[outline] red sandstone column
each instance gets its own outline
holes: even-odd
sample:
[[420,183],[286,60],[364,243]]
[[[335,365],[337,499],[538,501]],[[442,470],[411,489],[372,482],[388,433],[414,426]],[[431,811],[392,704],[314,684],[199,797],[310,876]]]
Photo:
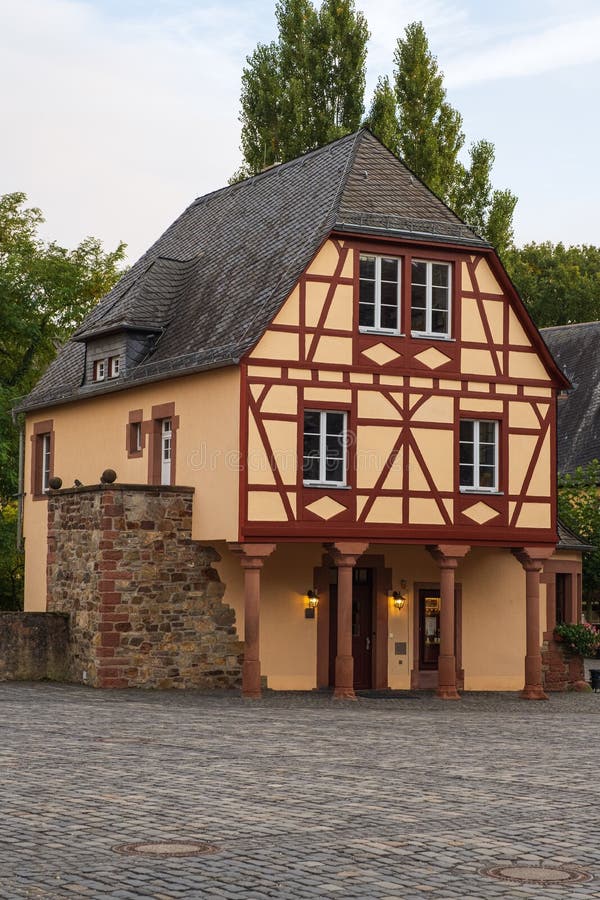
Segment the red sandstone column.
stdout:
[[354,690],[353,681],[354,662],[352,652],[352,601],[353,583],[352,572],[357,560],[367,549],[369,543],[343,542],[338,542],[328,546],[338,571],[337,612],[337,649],[335,663],[335,678],[334,699],[356,699]]
[[459,560],[469,552],[470,546],[438,546],[427,548],[440,567],[440,595],[441,599],[440,622],[440,651],[438,665],[438,683],[437,696],[445,700],[459,700],[460,696],[457,690],[456,671],[455,622],[455,571]]
[[240,556],[240,563],[244,571],[244,609],[245,613],[244,626],[244,660],[242,672],[242,697],[249,699],[260,699],[261,695],[260,650],[260,571],[266,558],[272,553],[276,545],[272,544],[230,544],[230,550]]
[[547,700],[548,698],[542,687],[542,662],[540,646],[540,573],[543,567],[544,559],[552,553],[554,548],[523,548],[513,552],[525,570],[526,576],[526,646],[525,669],[525,685],[521,695],[522,699],[535,700]]

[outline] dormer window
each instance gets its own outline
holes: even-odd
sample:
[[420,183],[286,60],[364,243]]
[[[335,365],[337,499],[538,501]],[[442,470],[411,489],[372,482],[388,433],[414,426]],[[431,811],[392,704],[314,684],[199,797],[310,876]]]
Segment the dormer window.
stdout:
[[109,377],[114,378],[118,377],[120,373],[120,357],[114,356],[109,358],[108,362],[109,368]]
[[93,380],[97,382],[105,380],[106,376],[106,360],[98,360],[94,362],[93,375]]

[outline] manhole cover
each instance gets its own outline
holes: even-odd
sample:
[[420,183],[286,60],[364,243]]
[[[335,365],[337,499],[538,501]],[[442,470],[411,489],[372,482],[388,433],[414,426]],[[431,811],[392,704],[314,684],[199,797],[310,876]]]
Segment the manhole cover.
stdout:
[[538,866],[522,864],[508,864],[484,869],[480,873],[498,879],[513,882],[535,884],[557,884],[590,881],[593,877],[588,873],[571,866],[562,866],[542,865]]
[[193,841],[159,841],[155,842],[143,842],[117,845],[111,849],[117,852],[129,855],[139,855],[155,857],[183,857],[214,853],[217,852],[217,848],[209,844]]

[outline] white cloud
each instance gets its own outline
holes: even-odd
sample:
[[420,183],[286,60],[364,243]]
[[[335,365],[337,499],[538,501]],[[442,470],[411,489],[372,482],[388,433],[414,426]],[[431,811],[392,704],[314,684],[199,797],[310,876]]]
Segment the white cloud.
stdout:
[[600,61],[600,14],[578,20],[548,26],[534,33],[471,49],[448,61],[445,67],[446,82],[451,88],[498,79],[517,78],[537,75],[567,67]]

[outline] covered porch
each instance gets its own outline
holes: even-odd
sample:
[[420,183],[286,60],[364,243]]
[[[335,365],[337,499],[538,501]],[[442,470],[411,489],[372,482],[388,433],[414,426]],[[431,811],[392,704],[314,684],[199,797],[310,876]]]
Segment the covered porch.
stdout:
[[295,542],[230,544],[218,549],[223,558],[218,568],[226,589],[224,601],[235,608],[238,633],[244,642],[243,695],[250,699],[260,697],[263,687],[283,690],[332,689],[334,698],[353,699],[359,689],[435,690],[440,699],[459,700],[461,690],[519,691],[524,699],[544,699],[541,646],[555,615],[554,576],[570,579],[566,615],[569,621],[580,621],[578,563],[571,558],[563,562],[553,547],[473,547],[455,544],[419,545],[369,544],[365,542],[339,541],[324,544]]

